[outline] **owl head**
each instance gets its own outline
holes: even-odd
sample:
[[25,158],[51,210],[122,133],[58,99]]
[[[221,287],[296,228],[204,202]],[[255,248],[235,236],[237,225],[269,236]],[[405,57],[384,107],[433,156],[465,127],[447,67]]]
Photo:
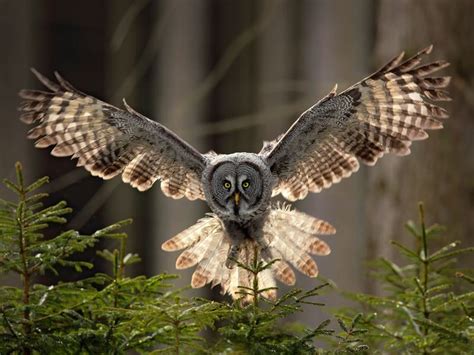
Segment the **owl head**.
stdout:
[[267,209],[271,196],[274,183],[272,175],[268,167],[257,154],[247,153],[236,153],[228,155],[216,156],[203,174],[203,187],[206,198],[212,211],[225,220],[229,220],[237,222],[244,222],[251,219],[257,215],[262,213]]

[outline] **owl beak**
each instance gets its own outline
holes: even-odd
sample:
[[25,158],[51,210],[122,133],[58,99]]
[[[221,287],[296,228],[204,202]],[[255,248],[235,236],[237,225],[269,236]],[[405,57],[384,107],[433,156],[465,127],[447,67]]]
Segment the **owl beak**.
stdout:
[[239,192],[236,192],[234,195],[234,197],[235,205],[238,206],[240,201],[240,196]]

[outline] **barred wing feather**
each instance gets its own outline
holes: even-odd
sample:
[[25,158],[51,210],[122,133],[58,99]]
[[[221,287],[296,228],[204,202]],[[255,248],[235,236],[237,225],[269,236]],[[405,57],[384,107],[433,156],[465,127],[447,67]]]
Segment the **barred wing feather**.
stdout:
[[410,153],[410,142],[427,138],[426,130],[439,129],[443,126],[441,120],[448,117],[446,110],[431,102],[451,100],[444,89],[449,85],[450,77],[446,76],[435,77],[431,75],[450,64],[444,61],[421,64],[424,55],[431,52],[432,45],[403,62],[404,52],[373,74],[339,94],[335,90],[302,114],[299,118],[285,134],[274,141],[266,143],[260,154],[264,156],[279,181],[274,191],[274,195],[280,193],[287,199],[291,201],[305,198],[308,192],[319,192],[358,170],[360,161],[368,165],[374,165],[378,159],[388,152],[402,156]]
[[18,110],[22,111],[21,120],[27,123],[36,125],[28,132],[28,137],[36,140],[35,147],[44,148],[50,146],[55,146],[51,154],[57,156],[71,156],[78,159],[77,165],[82,166],[93,175],[105,179],[109,179],[121,174],[123,181],[142,191],[149,189],[157,179],[161,179],[161,187],[165,195],[173,198],[204,199],[200,178],[206,163],[206,158],[170,130],[138,113],[125,103],[126,110],[120,109],[81,92],[56,73],[57,83],[49,80],[34,70],[36,77],[51,91],[23,90],[18,93],[23,100]]

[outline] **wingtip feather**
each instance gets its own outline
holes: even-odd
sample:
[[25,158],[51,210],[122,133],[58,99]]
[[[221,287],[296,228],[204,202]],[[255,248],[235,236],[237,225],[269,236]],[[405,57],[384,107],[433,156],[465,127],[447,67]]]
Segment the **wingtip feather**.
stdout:
[[60,86],[49,79],[43,75],[38,71],[34,68],[30,68],[31,71],[42,84],[49,89],[54,92],[56,92],[60,90]]

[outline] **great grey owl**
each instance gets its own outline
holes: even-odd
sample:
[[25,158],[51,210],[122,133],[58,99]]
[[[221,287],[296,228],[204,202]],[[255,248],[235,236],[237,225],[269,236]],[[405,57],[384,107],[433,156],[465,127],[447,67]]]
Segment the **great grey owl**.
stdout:
[[448,76],[435,77],[431,75],[449,64],[445,60],[421,65],[422,56],[431,52],[431,45],[404,62],[402,53],[370,76],[337,95],[335,88],[325,97],[301,114],[285,134],[273,141],[266,142],[259,153],[201,154],[164,126],[139,114],[124,102],[125,111],[79,91],[56,73],[57,84],[34,71],[35,76],[51,91],[22,90],[19,95],[24,99],[20,107],[23,122],[37,124],[28,133],[29,138],[36,139],[35,147],[55,146],[51,153],[55,156],[72,156],[93,175],[107,180],[121,174],[123,181],[142,191],[149,189],[156,180],[161,180],[161,188],[165,195],[173,198],[204,199],[213,213],[161,245],[165,251],[186,250],[177,258],[176,267],[182,269],[197,265],[190,284],[195,288],[209,283],[221,286],[222,292],[239,299],[241,286],[250,287],[253,279],[249,271],[236,265],[236,260],[243,264],[252,262],[255,256],[267,262],[277,259],[272,266],[258,275],[258,281],[264,297],[275,298],[275,278],[288,285],[295,284],[295,275],[289,264],[310,277],[318,275],[317,265],[310,255],[328,255],[331,248],[317,236],[335,233],[335,229],[328,223],[292,209],[286,204],[271,204],[271,197],[280,194],[290,202],[305,198],[309,192],[318,192],[358,170],[360,161],[371,166],[386,153],[407,156],[412,141],[428,138],[425,130],[443,128],[440,119],[447,119],[447,112],[431,102],[449,100],[445,89],[451,80]]

